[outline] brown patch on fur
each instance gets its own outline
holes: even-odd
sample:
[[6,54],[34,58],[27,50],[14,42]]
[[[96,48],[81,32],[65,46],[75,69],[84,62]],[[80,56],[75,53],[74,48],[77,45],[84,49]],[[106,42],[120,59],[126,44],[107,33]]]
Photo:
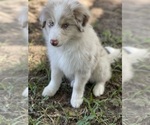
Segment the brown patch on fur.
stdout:
[[85,26],[86,26],[87,23],[89,19],[89,16],[85,15],[84,16],[82,25]]
[[71,16],[63,15],[60,20],[59,22],[60,26],[64,24],[75,25],[75,23],[73,19],[73,16]]
[[82,5],[78,2],[74,3],[76,4],[75,8],[73,8],[73,12],[75,19],[77,23],[77,27],[78,27],[80,31],[83,31],[83,26],[84,28],[89,20],[90,16],[88,10]]
[[46,24],[46,21],[44,21],[42,25],[42,28],[44,28]]

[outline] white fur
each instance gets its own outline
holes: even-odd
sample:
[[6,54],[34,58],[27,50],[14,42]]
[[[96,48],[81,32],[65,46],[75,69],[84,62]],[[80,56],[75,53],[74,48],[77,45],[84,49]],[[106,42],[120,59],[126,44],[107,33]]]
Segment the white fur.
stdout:
[[56,22],[58,22],[59,21],[63,11],[65,7],[60,4],[60,5],[55,6],[54,9]]
[[138,60],[143,60],[149,57],[149,53],[147,49],[143,49],[132,47],[123,47],[122,54],[122,81],[123,83],[126,82],[130,81],[133,77],[134,76],[133,65],[134,64],[138,63],[140,61]]
[[[70,81],[72,81],[73,90],[71,100],[71,104],[74,108],[78,108],[82,104],[85,86],[86,84],[89,80],[95,82],[96,84],[93,90],[93,94],[96,96],[100,96],[104,93],[105,83],[110,79],[111,75],[111,66],[110,68],[111,63],[109,55],[106,51],[102,46],[95,32],[92,27],[88,24],[82,28],[85,30],[82,32],[78,31],[76,27],[71,27],[71,26],[67,29],[70,31],[64,30],[62,30],[58,23],[60,21],[56,19],[60,19],[62,15],[58,18],[58,14],[60,9],[60,4],[58,9],[57,1],[55,5],[55,7],[54,16],[57,15],[54,22],[55,24],[54,26],[50,28],[46,25],[46,26],[43,30],[44,36],[47,44],[48,54],[49,59],[51,63],[51,80],[48,85],[44,90],[42,94],[44,96],[51,96],[55,95],[55,94],[59,88],[62,81],[62,77],[65,75]],[[59,42],[58,46],[52,46],[50,42],[51,39],[57,39]],[[40,16],[41,22],[42,22],[45,17],[44,13],[41,13],[41,18]],[[70,6],[74,6],[75,2],[69,2]],[[67,4],[61,4],[62,8],[66,8]],[[50,19],[46,19],[44,20],[48,20]],[[63,14],[63,12],[60,13]],[[47,7],[48,8],[49,4]]]
[[118,49],[107,46],[108,47],[105,47],[110,54],[109,55],[110,62],[112,63],[116,60],[120,58],[121,58],[121,49]]

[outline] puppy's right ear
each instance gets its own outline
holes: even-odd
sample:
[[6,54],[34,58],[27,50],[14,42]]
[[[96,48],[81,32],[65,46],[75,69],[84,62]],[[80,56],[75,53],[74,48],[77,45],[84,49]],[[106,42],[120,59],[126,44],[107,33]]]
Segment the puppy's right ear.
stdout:
[[46,9],[47,8],[43,8],[43,10],[41,12],[39,17],[40,23],[43,29],[45,27],[47,18]]
[[71,4],[71,9],[73,13],[75,20],[77,26],[80,32],[83,32],[84,30],[84,28],[88,22],[90,17],[90,14],[87,8],[82,5],[82,4],[77,1],[73,2]]

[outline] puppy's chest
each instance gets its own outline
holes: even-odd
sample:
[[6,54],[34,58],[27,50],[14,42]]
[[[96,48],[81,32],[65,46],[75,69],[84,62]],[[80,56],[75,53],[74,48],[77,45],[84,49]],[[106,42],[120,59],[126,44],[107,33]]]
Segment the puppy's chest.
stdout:
[[84,53],[78,52],[62,52],[60,53],[56,53],[58,54],[57,57],[58,57],[57,60],[58,60],[57,64],[60,69],[64,72],[65,76],[69,78],[70,79],[72,79],[77,71],[88,69],[88,63],[85,55],[82,54]]
[[58,64],[61,69],[62,69],[64,73],[69,74],[75,74],[73,73],[82,67],[83,60],[81,60],[79,56],[74,53],[75,54],[68,53],[64,53],[60,56],[59,63],[60,64]]

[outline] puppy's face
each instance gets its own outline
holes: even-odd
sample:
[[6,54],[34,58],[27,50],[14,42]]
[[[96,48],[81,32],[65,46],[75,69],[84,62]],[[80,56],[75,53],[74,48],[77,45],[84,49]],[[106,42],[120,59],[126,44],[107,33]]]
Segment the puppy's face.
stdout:
[[74,2],[70,2],[69,0],[68,1],[54,2],[48,4],[42,11],[40,16],[40,20],[44,31],[44,33],[47,43],[57,47],[61,46],[67,43],[73,39],[75,39],[78,37],[80,37],[81,32],[84,32],[84,28],[86,25],[89,19],[89,15],[87,10],[79,3],[75,1]]

